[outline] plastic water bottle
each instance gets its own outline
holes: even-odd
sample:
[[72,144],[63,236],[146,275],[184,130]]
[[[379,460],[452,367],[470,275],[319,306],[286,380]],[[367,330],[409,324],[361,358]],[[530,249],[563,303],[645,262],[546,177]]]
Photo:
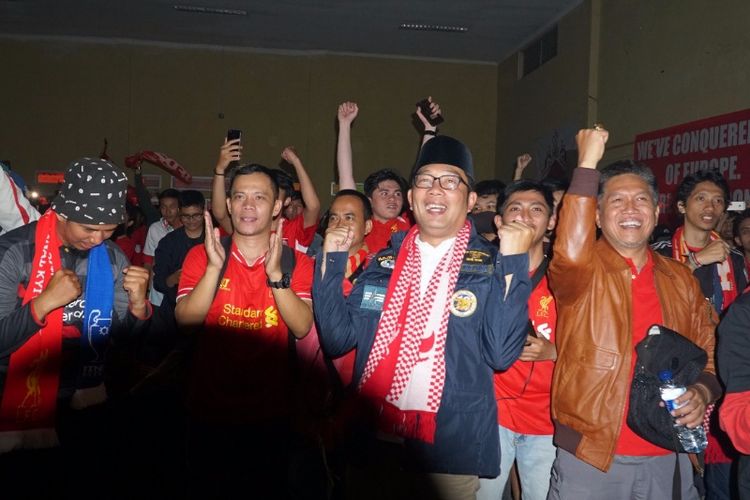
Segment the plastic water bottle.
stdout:
[[[679,440],[685,451],[689,453],[698,453],[703,451],[707,445],[707,439],[702,424],[695,428],[691,429],[683,425],[674,424],[675,430]],[[660,390],[661,398],[664,402],[666,407],[670,412],[676,409],[682,406],[677,404],[673,401],[686,392],[686,387],[676,384],[673,380],[672,372],[668,370],[659,372],[659,377],[661,381]]]

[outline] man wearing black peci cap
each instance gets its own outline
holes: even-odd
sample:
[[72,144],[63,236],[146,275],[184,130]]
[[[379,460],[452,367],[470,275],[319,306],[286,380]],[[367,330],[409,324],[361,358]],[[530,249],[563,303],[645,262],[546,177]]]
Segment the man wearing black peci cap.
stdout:
[[364,456],[352,458],[349,492],[352,498],[413,498],[416,491],[421,498],[475,498],[479,476],[497,476],[500,462],[492,377],[494,369],[505,369],[518,357],[523,347],[527,321],[527,301],[531,289],[527,271],[532,229],[521,223],[506,224],[499,230],[500,251],[478,235],[466,216],[476,202],[471,154],[465,145],[451,137],[439,136],[425,143],[414,168],[408,198],[417,224],[407,232],[394,234],[391,247],[380,252],[359,278],[347,299],[341,289],[352,234],[329,233],[323,244],[323,257],[318,260],[313,289],[313,301],[321,342],[328,355],[337,356],[357,348],[353,383],[364,410],[363,418],[371,424],[365,433],[371,438],[358,447]]
[[147,270],[130,265],[119,247],[108,239],[117,226],[125,220],[126,177],[122,170],[106,160],[82,158],[68,166],[59,194],[48,211],[37,221],[16,229],[0,237],[0,418],[0,480],[9,491],[23,491],[31,497],[46,496],[40,488],[48,488],[63,496],[54,480],[46,474],[69,474],[68,466],[87,476],[81,478],[81,495],[100,484],[102,460],[103,403],[107,397],[104,385],[104,361],[110,337],[135,334],[142,330],[152,311],[146,297],[149,274]]

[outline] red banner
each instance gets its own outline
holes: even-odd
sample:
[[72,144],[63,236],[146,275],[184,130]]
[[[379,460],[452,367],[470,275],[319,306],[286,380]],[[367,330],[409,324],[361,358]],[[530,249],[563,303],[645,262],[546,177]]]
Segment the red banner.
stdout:
[[675,221],[675,199],[677,187],[685,177],[699,170],[714,169],[721,173],[728,181],[730,188],[730,201],[750,201],[750,109],[743,110],[637,135],[634,144],[634,160],[648,165],[653,171],[658,181],[660,196],[661,222],[669,224]]

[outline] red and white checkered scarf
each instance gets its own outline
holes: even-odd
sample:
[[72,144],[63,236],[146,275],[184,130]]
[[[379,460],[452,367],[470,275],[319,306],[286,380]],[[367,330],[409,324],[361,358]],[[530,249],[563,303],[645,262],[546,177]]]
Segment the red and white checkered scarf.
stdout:
[[418,226],[413,226],[408,233],[399,252],[384,302],[383,312],[359,387],[362,394],[378,413],[378,428],[389,434],[420,440],[430,443],[434,442],[437,412],[440,406],[445,378],[445,350],[451,295],[455,287],[470,235],[470,225],[467,221],[451,247],[442,258],[430,279],[424,296],[420,296],[421,266],[421,254],[415,238],[419,235]]

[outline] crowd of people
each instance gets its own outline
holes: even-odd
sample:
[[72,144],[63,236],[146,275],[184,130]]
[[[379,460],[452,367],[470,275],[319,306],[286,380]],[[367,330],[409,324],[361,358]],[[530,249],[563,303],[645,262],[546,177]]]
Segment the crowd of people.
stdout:
[[[600,167],[609,133],[599,124],[576,135],[578,162],[569,179],[525,179],[532,157],[519,155],[513,181],[475,180],[473,157],[465,143],[437,131],[444,111],[430,98],[416,113],[422,138],[408,178],[389,168],[370,173],[357,191],[351,139],[359,105],[347,101],[338,106],[338,190],[325,210],[301,157],[289,146],[280,155],[286,170],[248,162],[240,139],[224,139],[214,170],[210,204],[200,191],[165,189],[154,206],[139,169],[134,172],[135,198],[128,195],[128,176],[109,159],[81,158],[71,163],[52,205],[40,214],[7,172],[0,175],[0,482],[16,498],[109,498],[520,499],[750,499],[750,211],[728,214],[729,184],[711,169],[687,176],[678,187],[676,208],[683,218],[681,226],[659,233],[658,182],[648,166],[627,160]],[[705,354],[689,373],[679,351],[658,352],[659,370],[670,370],[685,389],[669,409],[659,404],[658,380],[649,386],[643,350],[658,324]],[[673,434],[679,426],[706,429],[708,444],[704,452],[687,454]],[[667,425],[641,426],[647,419]]]

